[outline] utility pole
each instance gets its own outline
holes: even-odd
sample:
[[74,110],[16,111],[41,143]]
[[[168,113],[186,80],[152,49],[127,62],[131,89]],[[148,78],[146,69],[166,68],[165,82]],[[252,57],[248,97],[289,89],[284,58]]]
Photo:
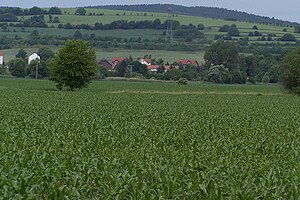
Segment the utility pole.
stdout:
[[131,73],[133,69],[132,70],[133,66],[134,65],[128,65],[129,68],[130,66],[130,75]]
[[37,60],[36,69],[36,75],[35,73],[36,77],[36,81],[38,78],[38,70],[39,60]]

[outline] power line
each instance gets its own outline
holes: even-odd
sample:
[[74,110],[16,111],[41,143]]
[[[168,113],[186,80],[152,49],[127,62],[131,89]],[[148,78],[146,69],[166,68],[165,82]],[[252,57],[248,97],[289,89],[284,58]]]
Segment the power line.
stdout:
[[173,14],[171,6],[168,10],[168,14],[167,25],[166,35],[166,39],[171,39],[169,40],[173,41],[174,32],[173,31]]

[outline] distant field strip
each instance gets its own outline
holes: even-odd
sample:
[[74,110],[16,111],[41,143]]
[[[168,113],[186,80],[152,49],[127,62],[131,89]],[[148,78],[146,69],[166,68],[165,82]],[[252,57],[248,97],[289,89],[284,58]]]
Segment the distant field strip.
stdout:
[[241,95],[258,96],[262,95],[267,96],[287,96],[290,94],[282,93],[267,93],[249,92],[238,92],[230,91],[232,92],[226,91],[227,92],[213,91],[199,91],[195,92],[187,91],[174,92],[162,91],[147,91],[129,90],[122,90],[118,91],[114,91],[108,92],[106,93],[119,94],[125,93],[138,94],[159,94],[178,95],[220,95]]

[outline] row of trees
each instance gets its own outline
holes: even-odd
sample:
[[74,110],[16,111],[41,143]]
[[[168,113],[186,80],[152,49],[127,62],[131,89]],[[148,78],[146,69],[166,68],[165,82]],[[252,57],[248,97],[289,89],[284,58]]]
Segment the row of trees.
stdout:
[[0,22],[15,22],[19,21],[18,17],[16,16],[33,15],[47,15],[45,14],[54,15],[58,15],[62,14],[62,12],[60,8],[56,7],[52,7],[48,10],[44,10],[38,7],[33,7],[29,9],[24,9],[12,7],[3,7],[5,8],[0,8]]
[[247,79],[251,82],[279,82],[279,77],[278,66],[279,58],[277,58],[271,54],[266,52],[256,52],[255,54],[248,56],[240,55],[237,48],[234,43],[227,42],[223,41],[218,41],[210,46],[210,47],[205,53],[204,58],[206,62],[204,67],[206,68],[207,72],[207,77],[206,78],[210,81],[218,83],[245,83]]
[[228,34],[226,35],[233,36],[240,36],[240,33],[236,25],[237,24],[232,24],[231,26],[227,25],[224,25],[219,28],[219,32],[225,32]]
[[[240,32],[235,24],[230,25],[232,26],[226,25],[224,25],[219,28],[219,32],[224,32],[228,34],[225,36],[219,35],[221,36],[216,36],[215,39],[217,39],[221,38],[225,40],[231,40],[233,36],[240,36]],[[253,29],[256,29],[255,31],[251,32],[249,32],[248,36],[251,37],[255,36],[257,37],[262,36],[257,40],[264,41],[272,41],[272,37],[276,37],[276,35],[271,33],[266,36],[262,35],[264,34],[256,30],[258,29],[257,26],[253,26]],[[287,33],[281,37],[276,40],[281,41],[297,41],[296,37],[293,34]]]
[[107,49],[119,48],[128,49],[147,49],[151,50],[156,49],[156,50],[185,51],[195,51],[200,50],[204,46],[194,43],[186,42],[190,41],[189,38],[193,33],[199,40],[205,40],[205,38],[202,38],[202,34],[195,33],[194,31],[190,31],[186,36],[176,40],[176,42],[171,43],[170,41],[166,40],[164,35],[161,35],[161,38],[147,39],[143,39],[140,37],[130,38],[126,38],[107,36],[98,36],[94,33],[90,34],[91,35],[84,34],[80,31],[76,30],[74,34],[65,36],[59,35],[53,35],[41,34],[37,30],[33,30],[28,37],[23,37],[16,34],[14,38],[4,36],[0,36],[0,49],[8,49],[22,45],[22,46],[45,45],[53,45],[57,46],[64,45],[67,40],[74,39],[82,39],[90,43],[93,47]]
[[30,15],[35,15],[52,14],[58,15],[62,14],[62,12],[60,8],[56,7],[52,7],[48,10],[45,10],[41,8],[35,6],[29,9],[24,9],[17,7],[1,7],[0,10],[0,14],[12,14],[17,16]]
[[[166,29],[168,21],[169,20],[167,20],[163,22],[162,23],[160,19],[156,19],[152,21],[150,20],[136,21],[132,21],[122,20],[114,21],[108,24],[97,23],[96,22],[94,26],[86,24],[77,25],[73,25],[69,23],[64,24],[60,24],[59,23],[58,28],[69,29],[77,29],[98,30],[108,30],[121,29],[125,30],[130,29],[151,29],[162,30]],[[195,25],[191,24],[187,25],[181,25],[179,21],[173,20],[173,29],[175,30],[179,29],[190,30],[204,30],[204,25],[202,24]]]

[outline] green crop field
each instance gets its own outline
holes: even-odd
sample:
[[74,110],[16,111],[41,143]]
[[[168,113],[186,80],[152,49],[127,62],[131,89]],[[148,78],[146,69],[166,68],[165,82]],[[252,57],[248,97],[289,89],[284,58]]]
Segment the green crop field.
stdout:
[[104,81],[92,83],[89,88],[76,92],[57,91],[52,82],[21,79],[8,79],[0,78],[0,87],[0,196],[5,199],[297,199],[300,195],[300,162],[299,158],[300,134],[300,98],[282,92],[278,85],[220,85],[197,83],[190,83],[184,87],[173,82],[165,83],[160,82]]

